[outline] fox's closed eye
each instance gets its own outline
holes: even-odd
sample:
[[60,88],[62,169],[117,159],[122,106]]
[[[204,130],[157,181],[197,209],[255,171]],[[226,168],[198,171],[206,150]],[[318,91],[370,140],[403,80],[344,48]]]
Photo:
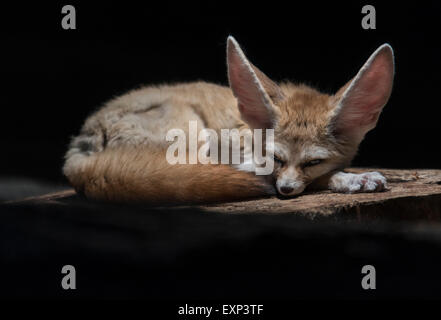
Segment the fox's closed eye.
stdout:
[[285,160],[284,162],[279,156],[275,155],[274,156],[274,162],[275,162],[282,166],[285,164]]
[[304,167],[309,167],[317,165],[321,163],[322,163],[323,160],[321,159],[315,159],[304,163],[303,166]]

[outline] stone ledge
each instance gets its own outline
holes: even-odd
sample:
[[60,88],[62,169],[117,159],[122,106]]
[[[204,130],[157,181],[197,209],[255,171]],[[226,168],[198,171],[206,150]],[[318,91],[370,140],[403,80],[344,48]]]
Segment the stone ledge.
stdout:
[[[338,219],[349,220],[384,219],[424,220],[441,221],[441,170],[423,170],[369,169],[351,168],[346,171],[357,173],[365,171],[378,171],[387,177],[389,188],[386,192],[347,194],[342,194],[325,191],[304,194],[295,198],[282,200],[275,197],[255,200],[199,206],[194,206],[201,211],[234,214],[297,214],[313,219]],[[77,196],[72,189],[13,202],[20,204],[80,204],[88,201]],[[178,208],[189,208],[186,206]],[[174,208],[167,208],[168,211]]]

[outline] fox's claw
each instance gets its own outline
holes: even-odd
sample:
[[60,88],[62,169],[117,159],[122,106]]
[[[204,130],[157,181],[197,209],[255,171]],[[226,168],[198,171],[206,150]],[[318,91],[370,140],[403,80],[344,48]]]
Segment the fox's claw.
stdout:
[[340,172],[331,177],[329,182],[329,186],[332,191],[346,193],[369,192],[383,191],[383,190],[387,189],[387,183],[386,179],[383,175],[378,172],[370,172],[359,174],[357,174]]

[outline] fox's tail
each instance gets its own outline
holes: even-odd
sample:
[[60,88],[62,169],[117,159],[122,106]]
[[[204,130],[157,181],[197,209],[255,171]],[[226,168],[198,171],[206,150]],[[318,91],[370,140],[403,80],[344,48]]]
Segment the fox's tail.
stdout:
[[77,191],[92,199],[119,202],[165,204],[204,203],[241,200],[275,194],[273,186],[260,177],[248,172],[239,171],[227,165],[199,164],[181,164],[171,165],[166,160],[164,151],[144,149],[127,148],[125,149],[108,149],[88,155],[83,153],[74,153],[67,157],[63,170],[70,182]]

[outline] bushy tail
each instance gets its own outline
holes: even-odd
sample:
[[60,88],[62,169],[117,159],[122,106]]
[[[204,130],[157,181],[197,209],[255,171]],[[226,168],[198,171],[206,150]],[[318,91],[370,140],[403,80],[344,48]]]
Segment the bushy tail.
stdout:
[[205,203],[242,200],[274,194],[274,188],[260,177],[253,174],[236,170],[228,165],[194,164],[181,164],[171,165],[166,161],[164,151],[130,148],[132,149],[109,149],[89,155],[81,153],[71,154],[67,159],[63,169],[64,173],[77,191],[92,199],[116,202],[163,204]]

